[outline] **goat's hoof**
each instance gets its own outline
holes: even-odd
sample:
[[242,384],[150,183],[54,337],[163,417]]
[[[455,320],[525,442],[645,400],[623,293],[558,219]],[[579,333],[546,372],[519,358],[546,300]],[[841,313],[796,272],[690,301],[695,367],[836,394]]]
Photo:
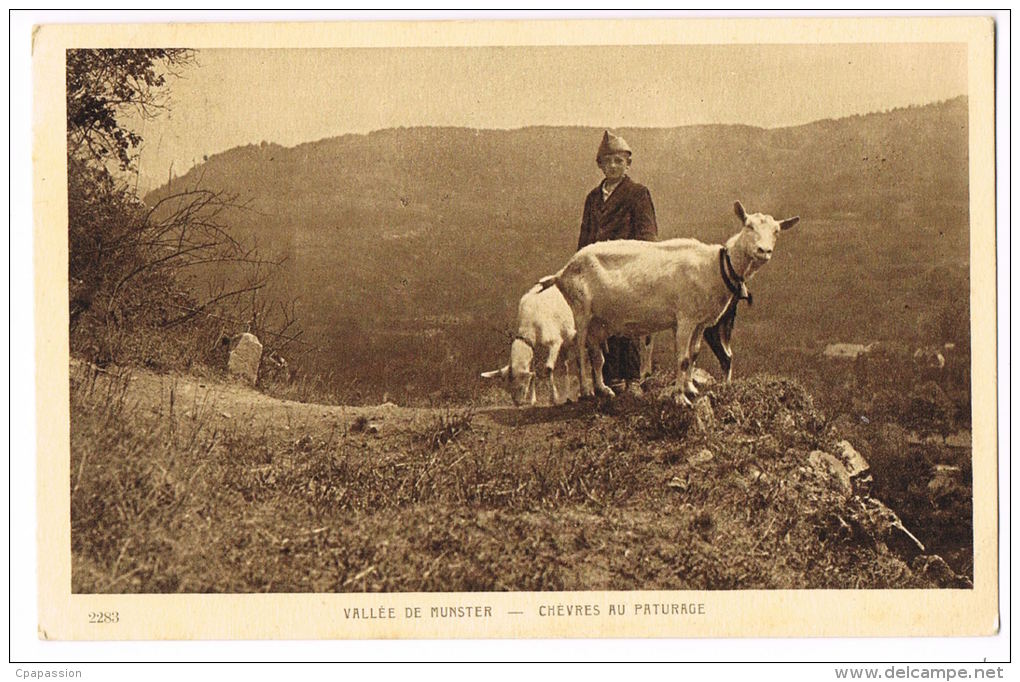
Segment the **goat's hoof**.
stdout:
[[600,387],[598,390],[599,395],[609,398],[615,398],[616,396],[615,391],[607,386],[608,387]]
[[692,407],[693,404],[689,398],[683,393],[678,391],[679,392],[674,393],[673,398],[674,403],[678,406],[685,407]]

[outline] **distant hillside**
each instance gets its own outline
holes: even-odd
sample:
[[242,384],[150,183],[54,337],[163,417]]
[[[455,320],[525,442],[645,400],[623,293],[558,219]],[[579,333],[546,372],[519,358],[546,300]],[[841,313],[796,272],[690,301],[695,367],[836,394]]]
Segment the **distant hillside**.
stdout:
[[[504,341],[496,331],[510,325],[519,296],[538,278],[559,268],[574,251],[584,195],[602,179],[593,157],[602,130],[576,127],[536,127],[507,131],[448,128],[403,128],[322,140],[288,148],[270,144],[237,148],[214,156],[172,183],[174,188],[194,184],[235,193],[253,209],[228,216],[231,228],[290,258],[281,297],[299,296],[302,323],[316,342],[356,357],[378,335],[433,330],[437,362],[474,363],[476,357],[501,355]],[[631,175],[651,189],[663,237],[688,236],[720,243],[738,228],[730,206],[739,198],[749,210],[803,218],[797,229],[782,236],[775,259],[752,283],[757,305],[741,314],[736,343],[747,350],[780,342],[795,346],[902,336],[923,337],[967,318],[966,297],[955,295],[968,284],[968,123],[965,97],[942,103],[773,130],[727,125],[620,130],[636,151]],[[489,331],[462,339],[446,334],[453,328]],[[149,195],[150,201],[167,191],[166,186]]]

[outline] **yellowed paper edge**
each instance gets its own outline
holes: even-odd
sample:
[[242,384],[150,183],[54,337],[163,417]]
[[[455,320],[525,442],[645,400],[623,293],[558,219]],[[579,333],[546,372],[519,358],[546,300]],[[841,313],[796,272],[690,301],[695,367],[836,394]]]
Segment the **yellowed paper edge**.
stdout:
[[[985,18],[826,19],[519,22],[404,22],[297,24],[43,26],[33,37],[34,111],[34,194],[38,447],[39,633],[43,639],[402,638],[901,636],[990,635],[998,630],[997,466],[993,46],[993,22]],[[965,42],[968,46],[970,144],[971,292],[975,585],[974,590],[641,592],[243,595],[70,595],[69,425],[66,164],[65,159],[64,50],[71,47],[308,47],[649,44],[737,44],[752,39],[756,42],[799,43]],[[688,612],[681,616],[609,616],[609,604],[625,604],[630,615],[638,604],[681,603]],[[596,605],[598,617],[539,617],[540,605]],[[465,605],[491,617],[434,618],[434,608]],[[88,623],[88,611],[118,610],[121,622],[99,628]],[[342,608],[361,607],[395,617],[354,621],[343,618]]]

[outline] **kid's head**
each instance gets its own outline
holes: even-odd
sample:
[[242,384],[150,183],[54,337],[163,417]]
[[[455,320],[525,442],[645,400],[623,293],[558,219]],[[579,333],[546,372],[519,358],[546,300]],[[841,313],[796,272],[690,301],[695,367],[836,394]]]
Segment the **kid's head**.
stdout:
[[632,150],[623,138],[605,131],[597,153],[596,160],[599,167],[610,182],[618,181],[625,175],[631,163]]

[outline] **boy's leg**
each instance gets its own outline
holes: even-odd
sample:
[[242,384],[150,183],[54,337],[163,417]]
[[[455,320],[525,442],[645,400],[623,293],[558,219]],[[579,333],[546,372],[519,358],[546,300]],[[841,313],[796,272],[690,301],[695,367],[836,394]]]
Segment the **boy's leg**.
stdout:
[[603,377],[605,384],[616,390],[621,379],[619,369],[619,344],[618,346],[619,337],[611,336],[606,340],[604,356],[605,360],[603,367]]
[[636,385],[640,382],[640,350],[637,341],[626,337],[610,337],[607,342],[608,351],[603,375],[607,384],[616,390],[624,388],[629,381]]
[[641,371],[641,350],[642,338],[624,338],[621,346],[620,367],[622,377],[625,381],[626,389],[632,396],[639,397],[644,393],[640,385],[642,380]]

